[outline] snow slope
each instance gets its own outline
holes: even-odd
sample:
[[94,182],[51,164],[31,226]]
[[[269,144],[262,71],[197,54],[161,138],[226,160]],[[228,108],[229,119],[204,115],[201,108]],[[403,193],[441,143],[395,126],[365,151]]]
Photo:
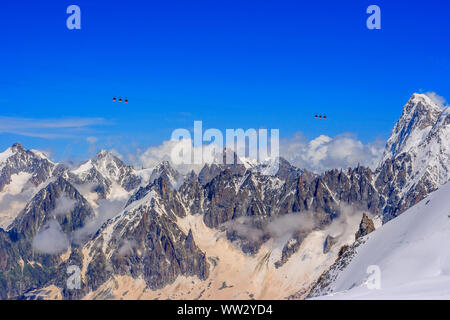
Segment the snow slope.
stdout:
[[[406,211],[401,215],[387,223],[366,237],[366,241],[356,248],[356,252],[348,265],[341,271],[332,270],[336,279],[326,288],[333,294],[319,298],[332,299],[450,299],[450,253],[448,249],[450,244],[450,182],[442,187],[417,204]],[[366,269],[372,265],[378,266],[380,271],[380,289],[369,289],[365,282],[370,279]]]
[[32,175],[28,173],[22,172],[21,173],[12,175],[10,184],[8,184],[0,194],[0,228],[7,229],[14,219],[18,214],[25,206],[27,202],[31,199],[37,189],[32,184],[28,182]]
[[0,153],[0,168],[3,168],[4,164],[4,163],[9,157],[13,155],[13,153],[12,148],[8,148],[3,152]]

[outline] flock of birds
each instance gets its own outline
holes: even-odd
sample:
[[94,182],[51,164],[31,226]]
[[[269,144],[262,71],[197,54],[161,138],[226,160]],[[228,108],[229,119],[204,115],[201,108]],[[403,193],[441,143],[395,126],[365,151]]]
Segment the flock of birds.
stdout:
[[325,119],[328,117],[325,115],[321,116],[323,115],[317,115],[316,113],[315,118],[318,119]]

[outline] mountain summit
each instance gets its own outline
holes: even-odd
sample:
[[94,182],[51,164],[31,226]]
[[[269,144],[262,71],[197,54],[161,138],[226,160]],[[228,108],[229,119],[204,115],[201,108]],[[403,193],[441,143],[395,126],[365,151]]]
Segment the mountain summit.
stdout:
[[403,113],[394,128],[390,137],[387,142],[385,150],[383,155],[382,162],[389,158],[393,158],[404,152],[408,152],[414,147],[418,146],[427,136],[443,111],[431,98],[424,94],[414,93],[403,109]]
[[428,95],[414,93],[403,109],[403,113],[394,128],[390,137],[387,142],[383,157],[377,170],[377,188],[385,197],[386,205],[384,209],[384,222],[388,221],[419,201],[423,199],[427,194],[435,190],[450,180],[450,121],[449,108],[440,108]]

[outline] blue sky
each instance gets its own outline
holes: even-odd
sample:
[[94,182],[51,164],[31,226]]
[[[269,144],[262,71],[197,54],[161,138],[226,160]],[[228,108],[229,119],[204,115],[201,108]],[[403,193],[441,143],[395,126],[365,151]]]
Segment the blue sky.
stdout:
[[[411,93],[432,91],[450,99],[449,75],[450,71],[450,26],[448,22],[450,7],[449,1],[320,1],[210,1],[49,1],[19,1],[2,2],[0,13],[0,150],[19,140],[28,148],[37,148],[50,151],[55,159],[77,160],[86,158],[100,148],[114,148],[124,152],[159,144],[168,139],[175,128],[192,128],[194,120],[202,120],[205,128],[279,128],[281,137],[289,137],[301,131],[308,140],[323,134],[334,136],[348,132],[355,134],[364,143],[387,138]],[[373,3],[381,7],[381,30],[367,30],[365,9]],[[71,3],[81,7],[81,30],[67,30],[66,25],[66,9]],[[112,103],[112,96],[126,96],[131,101],[128,105]],[[327,113],[327,121],[318,121],[313,118],[314,113]]]

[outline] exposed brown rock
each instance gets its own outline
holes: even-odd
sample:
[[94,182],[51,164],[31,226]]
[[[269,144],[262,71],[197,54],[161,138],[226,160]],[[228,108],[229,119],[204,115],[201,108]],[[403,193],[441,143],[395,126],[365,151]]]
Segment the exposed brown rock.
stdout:
[[355,240],[356,240],[374,231],[375,229],[373,221],[364,213],[358,230],[355,235]]

